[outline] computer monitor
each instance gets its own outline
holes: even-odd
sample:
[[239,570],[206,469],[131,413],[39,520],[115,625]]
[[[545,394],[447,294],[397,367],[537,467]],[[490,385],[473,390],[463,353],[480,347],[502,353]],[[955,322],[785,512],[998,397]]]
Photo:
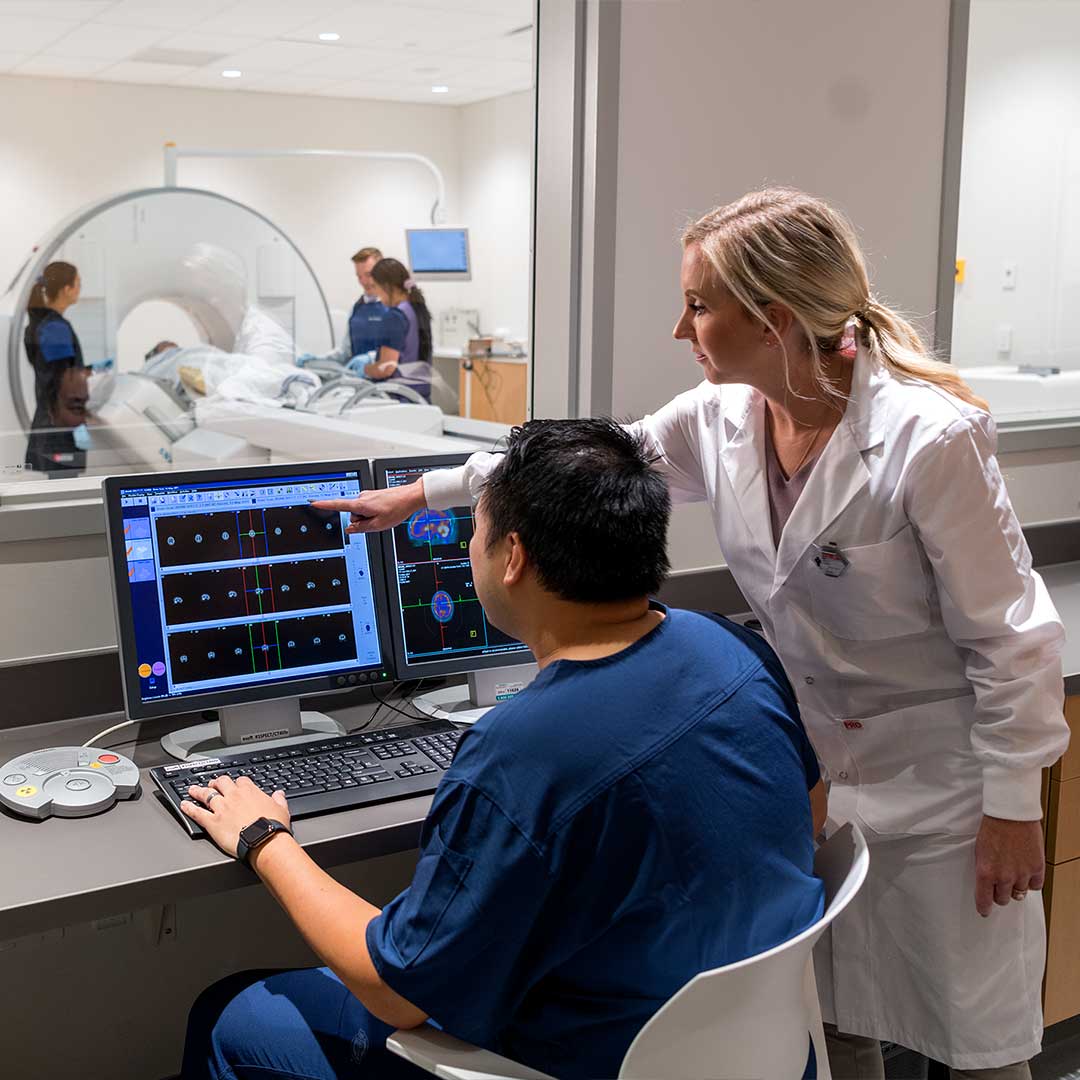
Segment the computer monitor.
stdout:
[[[400,525],[382,534],[395,668],[399,680],[468,674],[468,687],[452,687],[412,699],[417,708],[434,715],[465,719],[515,693],[537,673],[529,648],[496,628],[488,619],[476,595],[468,549],[474,526],[472,506],[464,506],[445,511],[421,510]],[[374,461],[375,484],[382,489],[409,484],[430,470],[464,465],[468,454],[382,459]]]
[[428,226],[406,229],[406,245],[410,270],[413,279],[427,281],[471,280],[468,229],[462,226]]
[[161,744],[175,757],[186,758],[264,742],[287,742],[341,732],[336,722],[317,713],[300,713],[299,697],[392,681],[391,651],[381,543],[376,536],[344,533],[349,514],[314,509],[312,500],[353,497],[372,486],[368,461],[268,466],[110,477],[103,482],[125,706],[130,719],[146,719],[210,709],[219,709],[220,724],[204,724],[165,736]]

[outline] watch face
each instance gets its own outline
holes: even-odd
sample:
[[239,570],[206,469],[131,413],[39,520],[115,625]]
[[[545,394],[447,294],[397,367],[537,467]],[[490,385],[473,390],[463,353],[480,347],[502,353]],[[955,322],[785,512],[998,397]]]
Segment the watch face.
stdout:
[[265,818],[260,818],[248,826],[241,830],[240,836],[249,847],[253,847],[266,837],[273,829],[271,822]]

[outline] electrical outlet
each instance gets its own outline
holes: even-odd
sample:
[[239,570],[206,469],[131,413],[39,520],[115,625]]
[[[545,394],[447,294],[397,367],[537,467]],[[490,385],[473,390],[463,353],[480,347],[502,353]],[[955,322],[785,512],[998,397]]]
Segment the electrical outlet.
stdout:
[[1002,278],[1002,286],[1003,290],[1015,290],[1016,286],[1017,265],[1011,262],[1004,264]]
[[1013,333],[1011,325],[1007,324],[1000,324],[997,328],[996,337],[998,353],[1003,354],[1011,353],[1012,349],[1012,341]]

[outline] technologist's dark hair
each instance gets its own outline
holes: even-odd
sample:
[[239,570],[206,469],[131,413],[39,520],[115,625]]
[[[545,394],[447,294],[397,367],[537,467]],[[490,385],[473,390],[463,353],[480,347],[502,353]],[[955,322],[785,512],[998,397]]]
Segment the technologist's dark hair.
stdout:
[[488,521],[489,548],[513,531],[518,534],[544,588],[566,600],[587,603],[613,603],[649,595],[659,588],[670,568],[665,543],[671,504],[666,480],[654,469],[641,441],[612,420],[606,419],[533,420],[511,430],[504,458],[488,477],[481,494],[481,507]]

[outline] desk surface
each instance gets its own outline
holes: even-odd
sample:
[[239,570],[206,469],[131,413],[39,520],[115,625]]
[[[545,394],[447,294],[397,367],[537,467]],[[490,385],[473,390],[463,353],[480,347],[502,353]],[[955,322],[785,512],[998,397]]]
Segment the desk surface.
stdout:
[[[170,760],[157,743],[160,724],[115,733],[105,740],[110,747],[134,759],[142,772],[141,797],[120,802],[104,814],[82,819],[26,820],[0,808],[0,851],[4,856],[0,874],[0,941],[149,906],[252,885],[255,879],[249,870],[223,855],[207,840],[191,840],[156,797],[147,769]],[[430,795],[302,819],[293,824],[298,841],[326,868],[417,847],[420,828],[431,802]],[[103,716],[0,731],[0,763],[30,750],[55,745],[80,744],[123,716]],[[342,709],[333,715],[349,729],[363,724],[370,716],[371,706]]]

